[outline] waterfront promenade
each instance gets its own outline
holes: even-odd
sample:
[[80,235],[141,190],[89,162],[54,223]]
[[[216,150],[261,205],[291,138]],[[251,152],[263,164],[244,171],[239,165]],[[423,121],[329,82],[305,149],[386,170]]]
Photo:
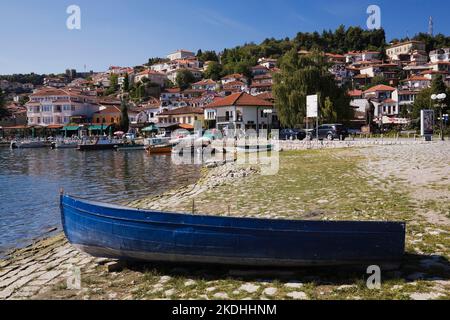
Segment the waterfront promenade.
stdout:
[[[382,286],[380,290],[369,290],[364,280],[365,271],[319,269],[283,270],[256,270],[199,266],[159,265],[124,265],[103,259],[96,259],[77,252],[64,239],[62,235],[45,240],[13,253],[9,259],[0,262],[0,299],[246,299],[450,299],[450,205],[450,142],[433,143],[385,144],[362,148],[347,148],[328,150],[285,151],[280,153],[280,172],[275,176],[260,176],[257,166],[236,167],[231,164],[203,171],[203,177],[196,183],[161,195],[132,201],[126,204],[136,207],[191,213],[194,198],[196,213],[284,219],[343,220],[399,220],[407,222],[407,254],[401,270],[382,273]],[[73,267],[81,267],[81,289],[67,290],[67,278],[73,274]]]

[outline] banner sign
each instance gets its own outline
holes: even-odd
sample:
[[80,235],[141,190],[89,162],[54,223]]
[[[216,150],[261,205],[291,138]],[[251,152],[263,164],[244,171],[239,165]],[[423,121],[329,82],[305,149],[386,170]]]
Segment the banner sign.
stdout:
[[432,110],[422,110],[421,113],[421,135],[424,136],[429,136],[434,134],[434,111]]
[[307,97],[307,117],[310,118],[318,118],[318,96],[316,95],[310,95],[308,96]]

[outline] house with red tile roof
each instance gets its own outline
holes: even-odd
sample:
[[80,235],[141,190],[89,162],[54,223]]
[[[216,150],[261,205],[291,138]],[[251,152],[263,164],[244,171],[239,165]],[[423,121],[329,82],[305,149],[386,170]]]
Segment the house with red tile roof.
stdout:
[[223,85],[223,91],[226,93],[224,94],[229,94],[241,92],[246,92],[248,91],[248,87],[247,84],[241,81],[230,81],[232,82],[227,82],[227,83]]
[[346,63],[355,63],[363,61],[369,61],[379,59],[380,55],[380,52],[374,51],[352,51],[345,54]]
[[414,75],[402,81],[405,85],[406,88],[413,90],[421,90],[427,88],[431,85],[432,80],[424,76],[416,75]]
[[219,86],[217,82],[211,79],[204,79],[206,80],[202,80],[193,84],[192,83],[192,88],[196,90],[215,91]]
[[265,66],[261,65],[256,65],[258,66],[255,66],[250,69],[253,77],[260,75],[264,75],[270,72],[270,69]]
[[218,129],[255,129],[257,130],[266,128],[276,120],[276,114],[271,114],[269,115],[264,111],[269,109],[273,111],[274,107],[272,102],[256,97],[244,92],[236,93],[226,97],[216,99],[211,103],[205,107],[205,112],[214,111],[216,118],[216,125]]
[[92,95],[93,92],[88,92],[81,90],[72,88],[68,89],[61,89],[49,87],[44,87],[30,95],[30,101],[25,106],[27,109],[28,125],[37,125],[46,127],[50,125],[55,125],[62,126],[68,124],[73,116],[83,117],[90,119],[95,112],[99,110],[99,106],[97,103],[97,97]]
[[186,125],[194,126],[195,121],[201,121],[203,124],[204,118],[204,110],[201,108],[199,108],[188,106],[184,107],[169,110],[165,110],[156,116],[158,120],[158,123],[168,124],[169,123],[179,124]]
[[164,73],[159,72],[149,69],[148,69],[141,72],[137,73],[135,77],[134,78],[134,83],[138,83],[144,80],[144,79],[148,79],[151,83],[157,84],[161,87],[164,87],[166,82],[168,78],[167,77]]
[[[113,105],[109,106],[100,106],[100,110],[93,115],[92,122],[94,124],[104,125],[105,129],[110,126],[114,125],[118,126],[120,123],[122,118],[122,114],[121,110],[120,105]],[[128,114],[129,120],[131,124],[137,123],[137,117],[140,111],[132,110],[128,110]]]
[[267,68],[268,69],[272,69],[276,67],[277,67],[277,59],[265,58],[261,58],[258,60],[258,64]]
[[248,83],[248,78],[241,74],[231,74],[226,76],[221,79],[222,84],[224,85],[230,82],[239,81],[243,82],[244,83]]

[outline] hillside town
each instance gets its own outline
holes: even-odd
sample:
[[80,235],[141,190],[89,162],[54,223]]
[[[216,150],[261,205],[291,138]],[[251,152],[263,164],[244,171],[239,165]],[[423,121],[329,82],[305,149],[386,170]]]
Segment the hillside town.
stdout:
[[[161,128],[193,130],[195,121],[200,121],[206,129],[216,128],[222,130],[234,125],[239,129],[279,128],[280,124],[274,104],[275,98],[273,93],[274,75],[281,72],[277,59],[262,57],[258,59],[258,64],[250,68],[248,75],[236,73],[226,75],[216,80],[210,79],[205,76],[212,61],[201,61],[195,53],[188,50],[177,50],[153,64],[134,67],[112,66],[104,72],[91,72],[79,73],[75,70],[68,70],[62,75],[44,78],[42,85],[24,84],[1,80],[0,89],[9,94],[6,109],[9,113],[1,119],[0,124],[4,135],[20,135],[32,128],[45,130],[45,134],[56,134],[62,130],[76,134],[83,127],[88,126],[94,133],[119,124],[121,120],[121,100],[127,99],[130,130],[137,133],[152,124]],[[441,76],[446,85],[450,85],[450,48],[440,48],[427,53],[424,42],[412,40],[393,44],[384,51],[352,51],[345,54],[323,53],[338,86],[348,88],[348,94],[351,98],[350,108],[355,116],[346,125],[360,131],[367,125],[404,127],[411,123],[410,113],[416,97],[422,90],[430,87],[434,78]],[[372,123],[367,123],[367,111],[374,104]],[[301,49],[297,55],[304,56],[312,53]],[[185,83],[179,82],[187,77]]]

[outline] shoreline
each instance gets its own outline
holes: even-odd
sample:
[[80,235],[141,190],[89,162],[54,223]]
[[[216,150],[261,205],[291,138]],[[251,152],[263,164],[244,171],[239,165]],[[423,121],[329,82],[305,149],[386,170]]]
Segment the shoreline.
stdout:
[[[155,210],[173,207],[173,211],[191,213],[192,199],[196,199],[197,213],[222,214],[227,211],[226,206],[233,205],[233,215],[242,214],[265,218],[270,210],[273,218],[289,218],[292,210],[298,214],[292,218],[335,219],[345,218],[356,219],[397,218],[408,221],[407,250],[404,263],[401,270],[383,273],[384,287],[380,292],[369,291],[361,280],[363,273],[337,274],[328,271],[288,270],[269,270],[264,272],[239,268],[215,268],[149,264],[143,265],[128,265],[107,259],[97,259],[78,252],[68,244],[63,234],[39,241],[25,248],[13,251],[8,260],[0,260],[0,299],[219,299],[374,299],[437,299],[450,297],[450,268],[447,236],[450,230],[445,223],[436,224],[422,219],[414,211],[429,209],[410,202],[407,198],[389,199],[399,197],[399,193],[389,194],[389,190],[401,189],[408,180],[402,181],[395,178],[401,172],[405,178],[417,180],[422,166],[428,164],[429,154],[422,151],[429,150],[435,154],[432,164],[439,163],[441,156],[450,153],[450,144],[445,144],[442,153],[435,153],[442,146],[438,144],[426,145],[418,144],[413,147],[384,145],[372,148],[314,151],[312,150],[282,152],[282,168],[276,179],[281,180],[282,186],[291,183],[302,190],[314,182],[319,195],[306,191],[307,198],[303,199],[296,189],[291,189],[280,198],[277,184],[267,191],[268,182],[276,178],[259,176],[257,168],[230,163],[211,169],[202,169],[201,177],[196,183],[154,196],[126,202],[126,205]],[[322,194],[322,190],[330,183],[322,185],[317,175],[323,175],[324,181],[358,181],[366,178],[366,187],[361,180],[361,195]],[[66,283],[74,267],[80,268],[82,273],[82,288],[78,290],[67,290]],[[420,160],[414,168],[397,171],[397,162],[402,164],[405,158]],[[223,192],[234,199],[236,203],[216,199]],[[434,166],[434,180],[438,179],[440,170],[449,170],[444,166],[440,167]],[[239,203],[239,209],[234,207],[242,194],[248,205]],[[286,202],[283,212],[278,212],[273,208],[281,208],[278,199]],[[351,213],[346,213],[347,206],[362,206]],[[432,186],[426,180],[419,190]],[[435,206],[435,215],[440,215],[442,210]],[[360,196],[366,196],[373,200],[361,201]],[[424,154],[423,158],[407,156],[417,154]],[[243,194],[248,188],[252,188],[252,194]],[[269,203],[267,198],[268,192],[273,194]],[[335,202],[343,208],[336,211]],[[442,185],[448,185],[448,181],[442,180]],[[335,167],[329,171],[330,163]],[[382,181],[388,177],[388,184]],[[313,202],[302,203],[306,199]]]
[[[17,248],[6,253],[4,258],[0,258],[0,299],[27,299],[40,294],[44,294],[63,279],[71,275],[66,269],[73,266],[91,271],[97,267],[104,266],[109,270],[114,270],[117,266],[114,260],[91,257],[78,251],[69,244],[63,232],[59,231],[54,235],[35,240],[30,244],[22,248]],[[189,199],[210,188],[225,184],[234,182],[238,179],[242,179],[259,171],[250,167],[246,169],[236,165],[232,163],[223,163],[211,169],[204,168],[200,178],[196,183],[175,189],[156,196],[146,197],[136,200],[121,203],[128,206],[143,208],[144,204],[147,208],[157,208],[160,204],[176,200],[181,201]]]

